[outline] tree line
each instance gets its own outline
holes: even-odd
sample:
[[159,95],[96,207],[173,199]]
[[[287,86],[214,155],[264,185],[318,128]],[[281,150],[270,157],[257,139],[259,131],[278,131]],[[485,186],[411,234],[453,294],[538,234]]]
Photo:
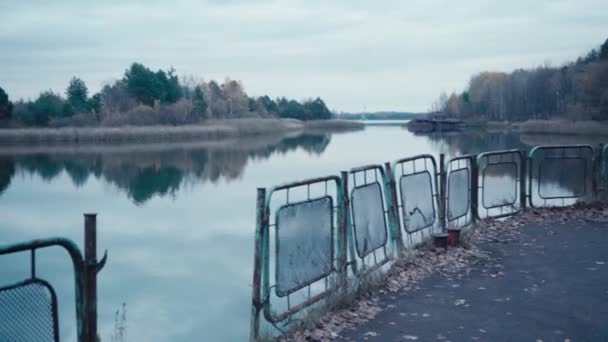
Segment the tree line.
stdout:
[[71,79],[63,95],[50,90],[44,91],[33,101],[20,100],[11,102],[7,93],[0,86],[0,125],[12,127],[31,126],[73,126],[166,125],[176,125],[202,122],[209,119],[218,119],[252,117],[269,117],[292,118],[302,120],[322,120],[329,119],[333,116],[323,100],[319,98],[298,101],[284,97],[273,99],[268,96],[252,97],[247,95],[241,82],[227,78],[223,83],[198,81],[193,78],[179,78],[174,69],[154,71],[140,63],[133,63],[125,72],[122,78],[110,84],[105,85],[98,93],[91,95],[84,81],[76,76]]
[[449,96],[443,92],[437,101],[432,104],[431,112],[439,112],[469,120],[512,121],[521,121],[531,119],[541,119],[562,118],[576,120],[608,120],[608,38],[598,49],[594,49],[584,56],[560,67],[540,66],[534,69],[518,69],[510,73],[498,72],[482,72],[472,77],[466,90],[459,94],[453,93]]

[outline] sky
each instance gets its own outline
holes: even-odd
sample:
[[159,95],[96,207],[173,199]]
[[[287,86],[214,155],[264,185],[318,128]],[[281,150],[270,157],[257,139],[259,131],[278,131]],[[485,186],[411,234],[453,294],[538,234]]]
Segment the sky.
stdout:
[[463,91],[473,74],[483,71],[510,71],[517,68],[531,68],[542,64],[561,65],[597,47],[608,38],[608,0],[509,0],[448,1],[432,0],[372,0],[212,0],[134,1],[32,0],[18,1],[0,0],[0,85],[12,99],[33,99],[43,90],[64,91],[72,76],[83,78],[91,93],[100,90],[102,86],[120,78],[131,63],[140,62],[153,69],[175,68],[178,74],[204,80],[229,78],[242,81],[249,96],[269,95],[301,99],[320,96],[332,110],[349,112],[390,110],[420,112],[428,109],[441,92]]

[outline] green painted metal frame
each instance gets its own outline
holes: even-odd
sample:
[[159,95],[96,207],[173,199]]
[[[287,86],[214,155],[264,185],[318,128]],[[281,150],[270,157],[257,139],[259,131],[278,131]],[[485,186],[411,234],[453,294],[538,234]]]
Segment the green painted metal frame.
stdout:
[[[401,220],[399,218],[399,209],[401,209],[401,214],[405,218],[406,213],[403,211],[405,210],[404,199],[400,197],[402,192],[400,183],[399,190],[397,193],[396,178],[396,169],[401,168],[400,180],[405,177],[420,173],[427,173],[430,175],[431,179],[430,189],[432,197],[433,215],[433,221],[427,225],[411,230],[403,223],[403,229],[407,235],[411,235],[412,234],[433,226],[437,221],[442,219],[437,215],[441,216],[440,189],[439,181],[441,174],[441,169],[438,172],[437,163],[433,155],[427,154],[423,154],[406,158],[402,158],[395,161],[390,165],[390,181],[394,184],[393,189],[393,205],[395,208],[395,223],[400,231]],[[416,171],[415,162],[423,159],[425,167],[419,171]],[[407,163],[412,163],[412,173],[405,173],[403,165]],[[432,171],[429,171],[427,161],[430,161],[432,167]],[[401,205],[399,205],[398,198],[401,200]]]
[[[346,253],[347,239],[347,216],[348,210],[345,189],[343,183],[344,174],[342,177],[333,175],[289,183],[273,187],[268,192],[262,188],[258,189],[258,201],[254,261],[253,300],[251,330],[250,340],[256,340],[259,336],[260,314],[263,313],[266,320],[274,324],[284,321],[293,315],[327,297],[342,286],[346,281],[347,257]],[[333,260],[335,256],[336,267],[327,277],[337,272],[339,280],[337,284],[333,284],[328,289],[277,315],[272,310],[270,299],[272,288],[270,284],[270,226],[269,221],[271,200],[276,192],[304,186],[309,187],[314,184],[323,183],[327,186],[327,182],[333,182],[336,188],[337,218],[335,233],[337,246],[335,255],[331,255]],[[308,283],[305,287],[313,283]]]
[[[537,146],[531,149],[528,155],[528,199],[531,207],[536,208],[546,207],[546,204],[541,206],[535,205],[533,199],[533,181],[535,178],[539,196],[544,200],[553,200],[578,199],[590,194],[593,196],[596,179],[594,175],[594,171],[596,163],[595,150],[591,145],[578,144],[574,145],[549,145]],[[534,162],[536,154],[542,151],[561,150],[565,153],[565,149],[589,150],[591,159],[586,161],[592,163],[589,171],[585,165],[585,177],[583,181],[584,183],[585,189],[583,194],[575,196],[560,196],[542,197],[540,194],[541,179],[540,178],[542,162],[539,162],[538,166],[537,177],[534,177],[535,169],[535,164]],[[585,159],[581,156],[576,158],[563,156],[562,158],[552,157],[551,159]],[[586,189],[587,180],[587,176],[592,184],[590,189]]]
[[[455,157],[449,160],[446,165],[446,170],[441,171],[445,173],[447,181],[445,188],[445,209],[446,225],[450,225],[456,221],[471,214],[471,221],[476,219],[472,209],[474,200],[477,201],[474,206],[477,210],[478,204],[478,198],[471,195],[476,188],[473,184],[477,184],[476,170],[477,160],[475,155],[463,155],[461,156]],[[450,193],[450,188],[449,183],[452,173],[461,171],[466,170],[468,174],[467,205],[467,211],[463,214],[453,217],[448,214],[450,209],[449,203]],[[465,161],[467,165],[463,167],[460,167],[460,161]],[[458,166],[456,169],[452,169],[451,165],[458,162]],[[468,221],[465,225],[469,223]]]
[[[393,199],[390,181],[386,174],[388,173],[380,164],[373,164],[352,168],[348,173],[353,179],[354,186],[350,192],[348,211],[348,241],[353,241],[348,245],[351,262],[350,264],[356,274],[362,276],[370,273],[382,267],[394,259],[401,251],[401,240],[399,226],[395,219],[393,212]],[[362,187],[371,185],[378,184],[381,194],[381,204],[383,211],[384,228],[386,228],[387,238],[384,244],[366,255],[362,256],[356,251],[357,244],[354,217],[354,209],[352,206],[352,195],[355,190]],[[363,269],[359,269],[357,260],[363,260],[366,256],[380,248],[384,248],[385,258],[378,262],[376,260],[373,266]],[[364,173],[364,185],[356,185],[356,175],[360,173]],[[367,172],[371,170],[374,174],[374,182],[367,183]],[[386,244],[389,244],[390,252],[386,253]],[[348,192],[348,185],[344,188]],[[378,181],[378,173],[381,177]]]
[[31,262],[32,274],[35,275],[35,250],[52,247],[60,247],[67,251],[73,265],[75,288],[75,304],[77,324],[78,341],[85,341],[84,336],[85,327],[87,323],[86,312],[86,305],[83,292],[85,281],[85,263],[79,248],[73,241],[63,238],[47,238],[4,246],[0,246],[0,256],[10,254],[30,251],[32,258]]
[[[516,149],[512,149],[510,150],[505,150],[480,153],[476,158],[477,178],[473,174],[473,178],[478,185],[478,191],[485,189],[485,168],[491,165],[511,164],[515,164],[516,169],[515,186],[516,197],[512,203],[486,207],[483,201],[483,191],[482,194],[482,205],[484,209],[488,210],[512,205],[519,202],[519,207],[517,210],[507,213],[496,215],[489,215],[486,217],[497,218],[501,218],[511,216],[519,213],[525,208],[525,204],[521,201],[525,201],[525,193],[522,197],[522,189],[525,189],[525,180],[526,176],[525,167],[521,165],[525,163],[526,158],[523,151]],[[518,157],[519,168],[514,157],[511,162],[500,161],[497,163],[491,163],[491,158],[497,156],[501,157],[509,154]],[[479,194],[472,204],[478,209],[473,211],[477,219],[482,219],[479,214]],[[479,177],[480,165],[484,165],[481,169],[481,178]],[[488,163],[484,164],[483,160],[488,158]],[[479,178],[482,182],[482,186],[479,186]],[[517,195],[518,189],[520,194],[519,199]]]

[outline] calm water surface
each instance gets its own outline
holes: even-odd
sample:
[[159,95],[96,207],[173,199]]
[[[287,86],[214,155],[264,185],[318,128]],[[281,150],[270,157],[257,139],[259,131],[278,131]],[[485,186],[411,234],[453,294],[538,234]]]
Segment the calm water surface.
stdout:
[[[100,335],[103,341],[110,341],[114,330],[114,312],[126,303],[127,341],[241,341],[247,339],[249,326],[256,188],[306,178],[332,174],[360,165],[385,162],[422,153],[455,155],[510,148],[526,148],[543,143],[598,143],[598,139],[487,133],[449,135],[444,137],[417,136],[397,126],[369,126],[363,131],[351,133],[308,135],[298,137],[245,139],[228,142],[140,147],[97,147],[84,149],[56,148],[52,151],[0,148],[0,243],[7,244],[41,237],[62,236],[70,238],[82,245],[82,212],[97,212],[99,255],[107,248],[109,256],[107,266],[98,274]],[[38,252],[38,274],[52,283],[58,292],[62,336],[65,341],[75,341],[72,271],[67,254],[60,249]],[[0,257],[0,285],[23,279],[29,272],[28,255]]]

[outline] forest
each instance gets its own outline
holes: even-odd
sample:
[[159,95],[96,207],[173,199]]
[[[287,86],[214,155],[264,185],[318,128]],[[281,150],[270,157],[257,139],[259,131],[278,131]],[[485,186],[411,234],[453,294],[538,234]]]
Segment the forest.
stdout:
[[443,93],[432,105],[431,112],[441,112],[449,116],[459,117],[468,121],[522,121],[536,119],[601,120],[608,120],[608,39],[598,48],[592,50],[583,57],[559,67],[545,65],[532,69],[518,69],[509,73],[485,71],[473,76],[470,81],[466,90],[459,94],[454,93],[450,95]]
[[242,83],[228,78],[221,83],[214,81],[197,81],[192,77],[179,79],[174,69],[154,71],[139,63],[133,63],[125,72],[123,78],[105,86],[97,93],[90,95],[88,88],[83,80],[77,77],[71,79],[63,95],[50,90],[44,91],[34,100],[23,100],[11,101],[8,94],[0,87],[0,127],[14,127],[115,126],[176,125],[201,123],[208,119],[253,118],[292,118],[302,120],[322,120],[331,118],[332,114],[322,99],[318,98],[298,101],[284,97],[273,99],[268,96],[250,97],[245,91]]

